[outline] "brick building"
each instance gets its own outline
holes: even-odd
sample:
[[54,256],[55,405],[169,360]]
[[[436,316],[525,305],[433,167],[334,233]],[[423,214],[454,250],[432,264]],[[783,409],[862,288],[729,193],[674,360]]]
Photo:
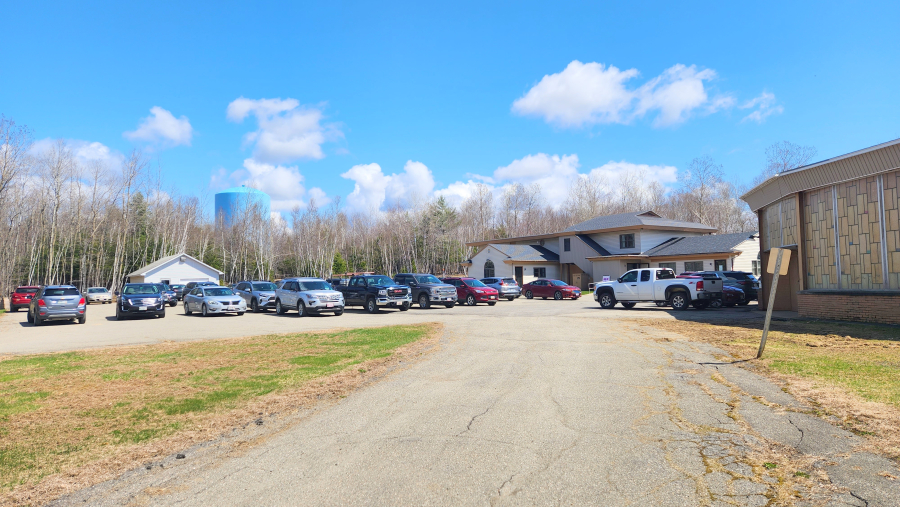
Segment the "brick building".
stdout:
[[[793,250],[788,275],[780,279],[775,304],[775,310],[792,310],[809,317],[900,324],[900,210],[898,188],[900,181],[900,139],[781,173],[753,188],[742,197],[758,215],[762,266],[766,265],[771,247],[781,247]],[[770,275],[764,273],[760,304],[767,304]]]

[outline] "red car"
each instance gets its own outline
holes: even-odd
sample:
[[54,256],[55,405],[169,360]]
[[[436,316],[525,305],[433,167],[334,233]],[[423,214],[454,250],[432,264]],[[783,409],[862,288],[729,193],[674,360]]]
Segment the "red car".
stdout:
[[540,297],[544,299],[551,297],[557,300],[568,298],[576,300],[581,296],[581,292],[580,288],[569,285],[562,281],[550,279],[538,279],[522,286],[522,292],[528,300],[534,297]]
[[19,308],[28,308],[34,295],[40,287],[37,286],[19,286],[10,296],[10,311],[17,312]]
[[490,306],[494,306],[498,302],[499,294],[497,290],[487,286],[475,278],[467,277],[456,277],[452,278],[445,278],[440,281],[456,286],[458,302],[473,306],[480,302],[486,303]]

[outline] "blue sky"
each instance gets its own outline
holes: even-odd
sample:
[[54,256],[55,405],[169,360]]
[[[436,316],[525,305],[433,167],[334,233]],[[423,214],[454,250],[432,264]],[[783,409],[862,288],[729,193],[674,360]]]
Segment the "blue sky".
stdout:
[[339,195],[348,207],[361,210],[438,193],[458,202],[480,180],[499,190],[513,182],[540,183],[550,204],[558,204],[567,181],[597,169],[613,181],[624,171],[638,171],[669,186],[694,156],[711,155],[734,181],[748,183],[763,167],[765,146],[783,140],[817,147],[821,159],[900,137],[900,41],[894,25],[900,17],[900,3],[756,2],[752,6],[691,3],[569,4],[456,2],[435,7],[418,2],[377,5],[347,2],[311,4],[256,2],[165,3],[96,2],[89,4],[7,1],[3,8],[6,48],[0,68],[0,113],[32,128],[36,139],[68,138],[84,157],[106,157],[113,165],[119,155],[139,146],[159,164],[167,183],[180,193],[194,195],[248,182],[270,192],[277,209]]

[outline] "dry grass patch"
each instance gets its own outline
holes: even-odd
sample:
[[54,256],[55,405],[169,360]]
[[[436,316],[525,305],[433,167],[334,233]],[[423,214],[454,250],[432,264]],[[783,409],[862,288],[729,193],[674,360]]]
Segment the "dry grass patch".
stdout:
[[435,336],[440,326],[432,324],[337,331],[125,347],[93,351],[8,357],[0,359],[0,503],[40,503],[67,491],[109,478],[110,474],[212,438],[255,416],[299,407],[324,397],[341,397],[367,379],[384,372],[391,361],[396,361],[424,338]]
[[[763,359],[745,364],[778,380],[794,395],[808,400],[824,413],[838,418],[845,427],[858,434],[868,437],[870,449],[900,460],[900,329],[894,327],[848,323],[830,323],[803,321],[777,321],[772,323]],[[755,358],[761,334],[762,322],[743,322],[726,324],[654,320],[652,326],[674,332],[693,340],[706,342],[718,346],[737,359]],[[636,321],[646,327],[647,322]]]

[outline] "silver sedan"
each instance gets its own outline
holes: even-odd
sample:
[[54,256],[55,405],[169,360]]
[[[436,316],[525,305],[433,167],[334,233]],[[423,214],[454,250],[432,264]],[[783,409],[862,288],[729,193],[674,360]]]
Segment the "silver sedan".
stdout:
[[85,294],[88,304],[95,303],[107,304],[112,302],[112,299],[110,291],[104,287],[89,287]]
[[205,316],[224,313],[235,313],[242,316],[247,310],[246,302],[230,288],[217,286],[197,286],[189,293],[184,296],[183,301],[184,310],[186,315],[190,315],[194,312],[198,312]]

